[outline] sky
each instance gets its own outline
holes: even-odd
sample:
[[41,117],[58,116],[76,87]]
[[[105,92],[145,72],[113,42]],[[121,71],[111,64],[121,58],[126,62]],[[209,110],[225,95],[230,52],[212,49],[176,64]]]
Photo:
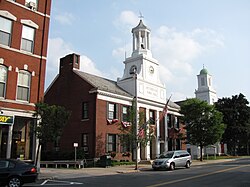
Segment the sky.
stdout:
[[167,97],[172,96],[171,100],[178,101],[195,97],[194,93],[198,86],[197,76],[204,65],[213,79],[213,86],[216,91],[219,98],[228,97],[241,93],[245,95],[247,100],[250,102],[250,0],[95,0],[53,0],[51,13],[50,24],[48,52],[46,74],[45,89],[47,89],[59,71],[59,59],[71,53],[76,53],[81,55],[81,71],[86,72],[114,80],[123,75],[125,55],[130,58],[132,50],[132,35],[131,30],[138,25],[141,14],[145,25],[151,29],[151,49],[153,57],[159,62],[160,68],[160,79],[166,85]]

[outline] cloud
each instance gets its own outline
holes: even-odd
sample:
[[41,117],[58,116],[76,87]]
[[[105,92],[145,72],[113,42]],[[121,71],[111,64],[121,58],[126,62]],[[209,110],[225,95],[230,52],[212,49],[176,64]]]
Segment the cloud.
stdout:
[[129,30],[131,30],[131,28],[135,27],[138,23],[138,17],[133,11],[125,10],[126,11],[122,11],[119,16],[113,23],[117,29],[118,29],[125,33],[128,33]]
[[[195,80],[197,71],[195,68],[196,64],[205,56],[214,55],[219,49],[224,47],[224,37],[220,33],[208,28],[197,28],[188,31],[178,30],[175,28],[171,28],[165,25],[160,26],[160,27],[152,29],[151,38],[151,48],[154,59],[157,59],[160,65],[160,79],[166,85],[168,93],[172,91],[176,94],[175,99],[178,100],[184,99],[192,95],[196,84]],[[138,24],[138,16],[132,11],[127,10],[121,12],[119,17],[113,22],[116,28],[127,34],[134,27]],[[116,37],[116,39],[114,36],[113,41],[117,47],[113,49],[112,54],[113,57],[123,59],[126,50],[127,53],[127,57],[129,57],[131,53],[131,42],[127,45],[123,44],[124,39]],[[146,21],[144,18],[143,22],[146,26]],[[186,95],[183,93],[191,93],[190,95]]]
[[55,20],[62,24],[63,25],[71,25],[74,19],[74,17],[71,13],[65,12],[60,14],[55,15]]
[[46,71],[45,90],[48,86],[53,80],[55,78],[59,71],[59,66],[60,58],[61,58],[69,54],[74,53],[80,54],[81,58],[80,60],[81,60],[80,70],[93,74],[101,76],[103,76],[102,72],[96,68],[95,63],[89,58],[85,55],[74,51],[72,46],[61,38],[49,38],[48,53],[47,64]]
[[191,90],[189,92],[193,94],[193,90],[195,89],[195,74],[194,67],[197,62],[202,56],[207,55],[212,51],[216,51],[216,49],[224,47],[224,40],[223,36],[216,32],[210,29],[203,29],[197,28],[193,30],[189,31],[177,31],[176,28],[170,28],[164,25],[156,29],[156,33],[152,33],[152,53],[155,58],[159,61],[160,67],[160,75],[162,82],[166,83],[167,87],[167,90],[172,90],[179,94],[173,98],[179,97],[178,100],[185,99],[181,93],[187,93],[187,88]]
[[91,59],[84,55],[81,55],[80,60],[81,64],[80,62],[80,70],[88,73],[100,76],[104,76],[104,75],[101,71],[96,68],[95,64]]
[[48,45],[48,55],[47,70],[50,71],[54,72],[58,72],[58,67],[60,58],[61,58],[68,54],[73,53],[72,46],[68,43],[67,43],[61,38],[49,38]]

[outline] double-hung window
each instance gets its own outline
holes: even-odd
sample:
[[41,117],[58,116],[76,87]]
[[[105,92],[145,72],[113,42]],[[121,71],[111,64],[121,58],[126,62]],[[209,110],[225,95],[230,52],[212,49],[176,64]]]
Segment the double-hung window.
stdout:
[[83,102],[82,105],[82,119],[88,119],[89,117],[89,103],[87,102]]
[[27,51],[32,53],[33,51],[34,45],[34,41],[35,29],[31,27],[24,25],[23,26],[22,35],[21,48],[22,50]]
[[116,135],[114,134],[108,134],[107,139],[107,152],[116,152]]
[[28,101],[29,101],[30,89],[31,75],[28,71],[20,70],[18,74],[18,78],[17,93],[17,100]]
[[149,112],[150,124],[155,124],[155,119],[156,121],[155,116],[155,111],[151,110]]
[[1,17],[0,18],[0,44],[1,44],[5,45],[10,46],[11,37],[12,25],[12,21],[8,19]]
[[127,122],[129,121],[129,107],[127,106],[122,106],[122,121]]
[[0,65],[0,97],[5,97],[6,88],[7,74],[7,69],[4,65]]
[[108,119],[117,119],[118,117],[118,108],[117,104],[112,103],[108,103]]

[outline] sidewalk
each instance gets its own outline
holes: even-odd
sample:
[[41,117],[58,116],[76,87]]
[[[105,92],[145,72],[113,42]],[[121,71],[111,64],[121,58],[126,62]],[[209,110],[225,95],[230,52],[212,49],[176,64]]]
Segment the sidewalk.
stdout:
[[[138,170],[135,170],[135,165],[127,165],[117,166],[105,168],[92,168],[72,169],[66,169],[46,168],[41,168],[38,178],[39,180],[52,179],[76,178],[82,177],[99,176],[108,175],[112,175],[124,173],[130,173],[146,171],[151,171],[152,169],[151,165],[147,164],[139,164],[138,166]],[[208,164],[212,164],[224,162],[232,161],[235,159],[220,159],[216,160],[206,160],[202,162],[193,159],[191,167],[196,166]]]

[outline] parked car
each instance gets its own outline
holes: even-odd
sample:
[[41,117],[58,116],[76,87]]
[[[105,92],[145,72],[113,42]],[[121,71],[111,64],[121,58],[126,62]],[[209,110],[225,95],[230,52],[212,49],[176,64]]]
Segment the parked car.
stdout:
[[36,167],[34,165],[26,163],[24,161],[12,159],[0,159],[0,186],[4,186],[6,185],[10,187],[21,187],[24,183],[28,183],[35,182],[37,178],[38,174]]
[[191,160],[191,156],[187,151],[183,150],[179,150],[177,151],[169,151],[162,154],[157,159],[153,161],[152,166],[152,167],[154,170],[163,169],[168,169],[173,170],[177,167],[183,167],[190,168],[192,162]]

